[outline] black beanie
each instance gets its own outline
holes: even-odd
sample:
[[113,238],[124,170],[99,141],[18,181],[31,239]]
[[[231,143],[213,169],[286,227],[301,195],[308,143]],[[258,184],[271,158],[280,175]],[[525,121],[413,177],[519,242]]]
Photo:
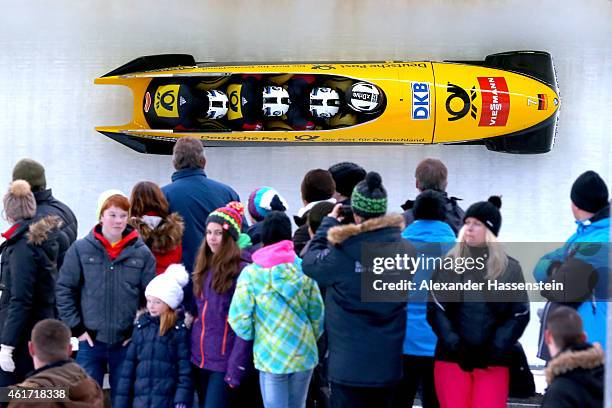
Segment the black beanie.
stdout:
[[272,211],[266,215],[262,223],[261,234],[261,241],[264,246],[270,245],[285,240],[292,240],[291,221],[285,212],[277,211]]
[[353,212],[359,216],[366,219],[382,216],[387,212],[387,193],[382,184],[381,176],[375,172],[369,172],[364,180],[358,183],[353,190],[351,197],[351,204]]
[[346,197],[350,197],[355,186],[358,183],[364,179],[366,175],[366,171],[362,167],[355,163],[351,162],[343,162],[332,165],[328,170],[334,179],[336,186],[336,191],[340,194]]
[[595,213],[604,208],[608,203],[608,190],[606,185],[602,178],[594,171],[586,171],[577,178],[573,184],[571,190],[571,199],[575,206],[582,210],[592,213]]
[[490,231],[496,236],[498,235],[502,221],[502,217],[499,210],[501,207],[501,197],[497,196],[492,196],[486,201],[478,202],[471,205],[466,212],[464,217],[464,221],[470,217],[475,218],[485,224]]
[[413,210],[414,219],[417,220],[421,219],[424,220],[434,220],[443,221],[446,219],[445,204],[445,200],[441,193],[433,190],[427,190],[418,195],[414,203]]
[[42,191],[46,189],[46,180],[44,167],[38,162],[31,159],[25,158],[17,162],[13,169],[13,173],[12,175],[13,181],[20,179],[27,181],[30,184],[32,192]]

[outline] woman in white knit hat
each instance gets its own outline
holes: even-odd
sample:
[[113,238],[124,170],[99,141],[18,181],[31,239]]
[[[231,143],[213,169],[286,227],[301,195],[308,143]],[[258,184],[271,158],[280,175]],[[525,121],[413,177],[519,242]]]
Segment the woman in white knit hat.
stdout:
[[191,406],[193,391],[191,377],[189,334],[183,320],[179,318],[176,310],[183,301],[183,287],[189,282],[189,277],[183,265],[179,264],[172,264],[164,272],[153,279],[146,288],[147,312],[138,319],[123,367],[114,407],[164,407],[185,408]]

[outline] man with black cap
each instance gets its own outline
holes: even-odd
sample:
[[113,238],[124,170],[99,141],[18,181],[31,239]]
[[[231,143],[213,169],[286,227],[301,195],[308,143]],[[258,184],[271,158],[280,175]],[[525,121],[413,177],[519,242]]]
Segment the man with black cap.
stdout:
[[28,158],[24,158],[17,162],[13,170],[12,177],[13,181],[23,179],[29,183],[36,202],[36,213],[35,218],[40,219],[51,215],[59,217],[62,222],[61,229],[61,235],[58,240],[60,246],[57,264],[58,271],[63,263],[64,255],[70,245],[76,240],[78,231],[78,225],[76,217],[70,208],[65,204],[53,197],[51,188],[47,189],[46,185],[45,168],[38,162]]
[[[592,270],[596,271],[596,282],[587,300],[571,304],[576,308],[583,321],[585,331],[592,342],[599,342],[605,350],[606,342],[606,322],[607,310],[609,269],[610,211],[608,187],[601,177],[595,171],[587,171],[578,177],[572,185],[570,196],[571,200],[571,207],[577,226],[577,231],[569,238],[564,246],[543,256],[535,267],[534,276],[537,281],[546,281],[559,268],[567,267],[568,263],[584,265],[588,264]],[[553,303],[547,303],[542,318],[542,326],[545,327],[548,315],[557,304]],[[549,358],[544,342],[540,341],[538,356],[544,359]],[[542,341],[543,329],[540,333]],[[589,275],[584,277],[589,280]]]
[[337,204],[329,215],[323,219],[303,259],[303,272],[316,280],[319,285],[327,290],[325,298],[326,314],[325,328],[328,338],[328,376],[331,386],[331,407],[387,407],[391,404],[395,386],[402,376],[402,348],[406,321],[405,302],[362,302],[362,277],[366,266],[362,265],[362,251],[370,245],[383,243],[396,245],[398,256],[415,256],[414,246],[402,239],[403,217],[399,214],[387,215],[387,194],[379,174],[371,171],[353,190],[351,198],[355,224],[339,225],[341,203]]

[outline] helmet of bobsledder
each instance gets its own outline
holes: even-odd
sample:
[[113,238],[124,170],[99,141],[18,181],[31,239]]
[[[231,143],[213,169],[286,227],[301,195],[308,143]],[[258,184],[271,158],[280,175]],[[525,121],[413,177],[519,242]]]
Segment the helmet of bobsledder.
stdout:
[[227,95],[223,92],[218,90],[210,90],[205,92],[208,99],[208,105],[206,115],[207,118],[212,119],[217,119],[221,118],[227,114],[229,103]]
[[374,85],[364,82],[357,82],[350,87],[347,93],[347,102],[350,108],[358,112],[367,113],[376,113],[382,108],[384,101],[384,96],[380,90]]
[[274,117],[281,116],[287,113],[291,102],[290,100],[288,91],[280,86],[265,86],[263,89],[263,99],[262,110],[264,115],[268,117]]
[[340,108],[340,96],[336,90],[328,87],[314,87],[310,93],[310,112],[314,117],[321,118],[330,118],[337,114]]

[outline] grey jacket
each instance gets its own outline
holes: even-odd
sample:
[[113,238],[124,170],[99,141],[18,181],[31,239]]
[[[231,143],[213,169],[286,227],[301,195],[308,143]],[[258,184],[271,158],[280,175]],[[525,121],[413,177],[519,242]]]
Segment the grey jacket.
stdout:
[[[144,290],[155,274],[155,258],[139,236],[126,245],[116,259],[111,260],[104,246],[94,235],[94,229],[85,238],[77,240],[66,253],[56,286],[56,302],[60,318],[71,328],[73,336],[81,336],[86,330],[92,338],[104,343],[113,344],[123,341],[130,337],[136,313],[140,305],[144,305]],[[128,230],[133,228],[128,226]]]

